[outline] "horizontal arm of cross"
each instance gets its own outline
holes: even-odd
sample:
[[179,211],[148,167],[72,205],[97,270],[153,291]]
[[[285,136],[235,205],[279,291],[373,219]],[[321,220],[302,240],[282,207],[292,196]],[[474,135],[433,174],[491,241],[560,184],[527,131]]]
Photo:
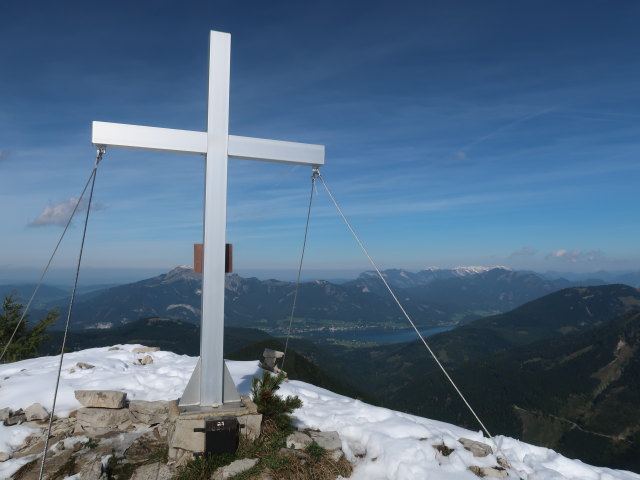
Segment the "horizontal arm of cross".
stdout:
[[[167,152],[207,155],[207,133],[202,132],[152,127],[93,121],[92,130],[92,143],[96,146],[105,146]],[[320,166],[324,164],[324,146],[310,144],[262,139],[229,135],[228,142],[228,156],[234,158],[247,159],[282,163]]]

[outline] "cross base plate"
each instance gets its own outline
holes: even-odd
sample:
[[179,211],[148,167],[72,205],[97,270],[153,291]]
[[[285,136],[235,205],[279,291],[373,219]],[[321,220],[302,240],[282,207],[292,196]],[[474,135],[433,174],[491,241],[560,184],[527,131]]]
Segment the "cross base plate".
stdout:
[[223,361],[224,377],[223,386],[222,404],[206,405],[201,404],[200,388],[201,384],[201,359],[199,359],[185,390],[179,401],[178,406],[181,412],[195,412],[218,411],[229,408],[230,409],[238,408],[242,406],[242,402],[230,373],[225,363]]

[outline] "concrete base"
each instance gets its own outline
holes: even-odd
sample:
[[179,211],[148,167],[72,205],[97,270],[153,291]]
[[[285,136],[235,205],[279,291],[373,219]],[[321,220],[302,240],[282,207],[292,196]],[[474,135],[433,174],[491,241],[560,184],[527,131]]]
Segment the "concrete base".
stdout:
[[225,416],[235,416],[244,427],[240,429],[241,436],[253,440],[259,437],[261,430],[262,415],[257,412],[257,407],[248,396],[241,396],[241,402],[222,406],[214,409],[209,409],[205,411],[183,412],[174,403],[173,414],[170,419],[168,441],[169,447],[168,456],[170,460],[183,464],[183,458],[189,458],[205,451],[205,432],[193,432],[197,428],[204,428],[207,419]]
[[214,417],[222,415],[234,415],[234,412],[244,408],[245,404],[241,400],[236,402],[230,402],[214,407],[209,407],[197,405],[178,405],[180,415],[189,415],[202,413],[205,414],[210,414],[209,417]]

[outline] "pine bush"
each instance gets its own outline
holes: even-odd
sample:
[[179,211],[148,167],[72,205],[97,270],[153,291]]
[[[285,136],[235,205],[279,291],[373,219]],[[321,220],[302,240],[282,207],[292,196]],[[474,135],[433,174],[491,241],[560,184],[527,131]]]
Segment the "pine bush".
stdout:
[[291,419],[289,415],[296,409],[302,407],[302,402],[298,396],[288,396],[284,398],[275,393],[280,387],[280,385],[285,378],[283,371],[276,375],[272,375],[267,371],[263,371],[262,378],[254,377],[252,383],[251,393],[252,399],[257,406],[258,412],[262,414],[265,421],[272,421],[279,429],[287,429],[291,428]]
[[4,350],[12,335],[15,329],[16,333],[11,343],[8,347],[1,363],[9,363],[24,359],[38,356],[38,352],[41,345],[47,338],[45,330],[55,322],[58,317],[58,311],[51,311],[41,320],[30,328],[27,321],[28,315],[24,318],[22,323],[18,326],[19,320],[22,315],[23,307],[13,296],[9,295],[4,298],[0,312],[0,353]]

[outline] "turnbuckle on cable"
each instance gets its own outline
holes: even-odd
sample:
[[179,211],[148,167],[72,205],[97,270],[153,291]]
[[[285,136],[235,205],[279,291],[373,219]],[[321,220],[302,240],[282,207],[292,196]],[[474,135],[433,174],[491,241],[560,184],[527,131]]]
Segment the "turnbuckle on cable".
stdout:
[[100,147],[97,149],[96,162],[96,166],[101,162],[103,155],[106,151],[106,147]]

